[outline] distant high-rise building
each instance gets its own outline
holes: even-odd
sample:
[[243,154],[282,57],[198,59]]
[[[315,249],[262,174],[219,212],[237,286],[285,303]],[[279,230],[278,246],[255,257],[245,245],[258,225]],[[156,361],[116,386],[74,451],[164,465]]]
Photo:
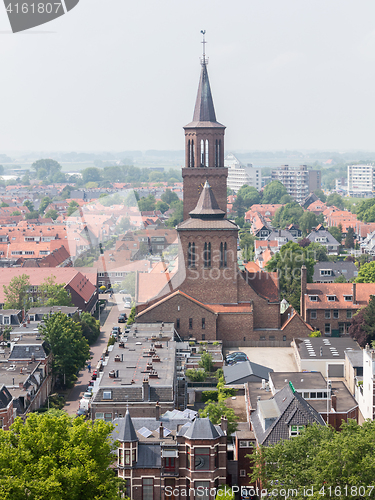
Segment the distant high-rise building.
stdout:
[[232,152],[226,155],[224,162],[225,167],[228,168],[228,179],[227,184],[229,188],[236,192],[245,184],[251,186],[255,188],[259,191],[262,186],[262,176],[260,168],[255,168],[250,164],[244,166],[241,162]]
[[354,197],[372,197],[375,189],[374,174],[375,176],[374,166],[370,165],[348,165],[348,195]]
[[321,188],[321,172],[318,170],[309,170],[306,165],[294,166],[283,165],[283,166],[272,172],[272,181],[277,180],[281,182],[285,187],[289,195],[296,201],[300,203],[312,192]]

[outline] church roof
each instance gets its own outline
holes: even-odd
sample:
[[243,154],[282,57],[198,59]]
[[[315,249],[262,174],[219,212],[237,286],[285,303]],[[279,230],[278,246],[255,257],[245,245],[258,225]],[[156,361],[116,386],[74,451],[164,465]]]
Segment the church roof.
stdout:
[[183,128],[212,127],[226,128],[224,126],[216,121],[215,111],[209,81],[206,62],[203,61],[196,101],[193,118],[193,121]]
[[210,185],[206,179],[206,181],[196,206],[189,214],[192,218],[211,219],[223,219],[225,215],[224,211],[220,209]]

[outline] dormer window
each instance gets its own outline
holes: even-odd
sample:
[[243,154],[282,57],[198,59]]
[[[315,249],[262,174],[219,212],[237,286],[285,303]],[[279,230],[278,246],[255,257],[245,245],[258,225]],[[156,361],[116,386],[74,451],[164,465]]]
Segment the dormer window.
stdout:
[[310,302],[311,301],[316,301],[318,300],[318,296],[316,295],[309,295]]
[[327,295],[327,300],[330,301],[335,301],[336,299],[336,295]]
[[306,427],[303,425],[291,425],[289,429],[290,431],[290,437],[294,437],[299,435],[303,430]]
[[331,276],[331,270],[329,269],[321,269],[320,271],[320,275],[323,276]]
[[353,296],[351,295],[344,295],[344,300],[347,301],[351,301],[353,300]]

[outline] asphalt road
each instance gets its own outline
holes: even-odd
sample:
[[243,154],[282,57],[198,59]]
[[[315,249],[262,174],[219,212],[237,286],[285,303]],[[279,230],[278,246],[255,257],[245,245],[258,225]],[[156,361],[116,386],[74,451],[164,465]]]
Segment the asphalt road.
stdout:
[[[130,313],[130,309],[125,309],[121,300],[118,302],[120,307],[118,307],[115,301],[115,297],[110,298],[108,294],[99,296],[109,301],[101,315],[101,332],[99,337],[95,343],[90,347],[91,367],[91,371],[97,366],[103,353],[105,352],[111,330],[113,326],[119,325],[123,329],[124,324],[118,324],[118,318],[119,312],[125,312],[128,316]],[[68,414],[73,415],[75,414],[79,407],[79,402],[83,395],[91,379],[91,375],[87,368],[80,372],[76,383],[67,395],[66,402],[64,409]]]

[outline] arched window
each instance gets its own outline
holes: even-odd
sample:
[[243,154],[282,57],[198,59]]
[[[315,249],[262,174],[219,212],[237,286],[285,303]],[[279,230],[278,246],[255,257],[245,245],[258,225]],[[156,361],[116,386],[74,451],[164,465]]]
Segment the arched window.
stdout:
[[205,167],[209,167],[209,142],[207,139],[205,142]]
[[218,165],[216,166],[220,166],[221,158],[221,140],[219,140],[218,143],[218,149],[217,153],[218,159]]
[[201,152],[200,150],[201,156],[201,167],[204,167],[205,154],[204,147],[204,140],[201,140]]
[[221,241],[220,246],[220,267],[224,267],[224,253],[223,244]]
[[223,262],[224,260],[224,266],[222,266],[226,268],[227,266],[227,244],[225,241],[224,248],[224,257]]
[[188,144],[188,165],[186,166],[191,167],[191,143],[189,139]]
[[218,152],[219,154],[218,145],[218,141],[216,138],[215,145],[215,167],[218,167],[219,163],[219,156]]
[[189,242],[188,247],[188,267],[195,267],[195,244],[194,242],[192,243]]
[[191,165],[190,165],[193,169],[194,167],[195,162],[194,159],[194,140],[192,140],[191,143]]
[[210,243],[205,242],[204,247],[204,256],[203,254],[204,260],[204,267],[209,268],[207,267],[211,267],[211,243],[209,242]]

